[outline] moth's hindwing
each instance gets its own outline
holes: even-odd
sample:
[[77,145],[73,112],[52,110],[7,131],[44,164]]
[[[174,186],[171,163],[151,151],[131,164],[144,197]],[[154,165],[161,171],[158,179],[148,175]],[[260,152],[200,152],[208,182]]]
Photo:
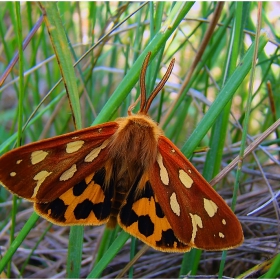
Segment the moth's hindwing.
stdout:
[[191,249],[189,246],[179,241],[165,215],[154,193],[149,181],[145,182],[144,186],[139,186],[137,181],[130,191],[122,207],[118,216],[118,222],[123,229],[132,235],[136,237],[155,249],[168,252],[185,252]]
[[56,224],[65,225],[99,225],[107,222],[109,218],[111,209],[111,204],[114,191],[112,181],[107,186],[105,180],[105,168],[101,168],[100,170],[88,176],[82,181],[71,188],[50,203],[35,203],[34,208],[37,213],[48,220]]
[[172,142],[164,136],[160,136],[158,143],[158,157],[153,169],[150,171],[150,182],[156,196],[177,238],[189,246],[207,250],[220,250],[232,248],[241,244],[243,240],[243,233],[240,223],[232,211],[225,202],[199,173]]

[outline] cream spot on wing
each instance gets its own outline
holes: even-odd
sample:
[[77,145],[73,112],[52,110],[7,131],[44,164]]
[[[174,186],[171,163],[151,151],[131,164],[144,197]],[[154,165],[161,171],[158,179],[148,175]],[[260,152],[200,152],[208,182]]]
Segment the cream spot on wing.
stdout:
[[70,168],[63,173],[62,174],[59,179],[61,181],[65,181],[73,177],[75,173],[77,170],[76,164],[73,164]]
[[192,184],[193,184],[193,180],[192,179],[184,170],[180,169],[179,172],[179,178],[183,185],[187,188],[191,188]]
[[11,172],[10,175],[12,177],[16,176],[16,172]]
[[209,216],[209,217],[213,217],[216,214],[218,207],[212,200],[207,200],[209,199],[204,198],[204,208]]
[[16,164],[20,164],[23,160],[18,160],[17,159]]
[[197,233],[198,227],[201,228],[203,228],[203,226],[201,217],[196,214],[194,214],[194,215],[190,213],[191,218],[192,222],[192,226],[193,228],[191,241],[194,245],[195,244],[194,241]]
[[73,153],[79,150],[83,146],[84,142],[83,140],[77,140],[79,141],[69,142],[66,147],[66,152],[69,153]]
[[223,225],[226,225],[226,221],[227,220],[223,219],[222,220]]
[[163,184],[168,185],[169,183],[169,178],[167,170],[164,165],[163,163],[163,159],[160,153],[158,153],[157,159],[158,165],[159,163],[160,173],[160,177]]
[[44,170],[36,174],[33,178],[35,181],[38,181],[36,187],[34,189],[33,196],[32,194],[31,198],[36,197],[38,191],[40,187],[44,181],[52,172],[48,172]]
[[225,237],[223,233],[219,232],[219,236],[220,238],[224,238]]
[[77,136],[75,136],[71,138],[71,139],[75,140],[80,138]]
[[178,216],[180,216],[180,206],[177,200],[176,193],[173,192],[171,196],[170,197],[170,205],[173,212]]
[[98,147],[94,149],[86,156],[84,161],[87,162],[91,162],[96,158],[97,158],[102,149],[103,149],[108,145],[109,141],[109,139],[108,139],[104,141],[101,146]]
[[40,151],[35,151],[31,153],[31,163],[34,165],[44,160],[48,154],[49,153],[42,150],[38,150]]

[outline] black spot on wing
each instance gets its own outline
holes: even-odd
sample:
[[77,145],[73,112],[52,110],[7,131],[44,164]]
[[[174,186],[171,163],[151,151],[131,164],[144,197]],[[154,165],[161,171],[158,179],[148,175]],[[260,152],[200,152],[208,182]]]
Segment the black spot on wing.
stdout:
[[50,213],[49,216],[56,221],[61,223],[65,222],[65,218],[64,215],[68,206],[59,198],[58,198],[53,201],[49,203],[36,203],[36,208],[39,213],[43,213],[45,214]]
[[152,189],[151,185],[149,181],[147,181],[145,185],[145,187],[142,193],[141,192],[141,197],[146,198],[148,198],[150,200],[153,196],[154,198],[154,193]]
[[91,213],[93,207],[93,203],[89,200],[87,199],[83,201],[84,202],[78,204],[74,210],[74,215],[76,220],[82,219],[86,219],[90,214],[90,211]]
[[110,216],[111,210],[111,201],[107,199],[103,202],[105,203],[99,203],[95,204],[92,206],[92,210],[97,218],[99,219],[97,220],[103,220]]
[[183,249],[189,246],[185,245],[187,244],[182,243],[178,240],[174,234],[173,230],[171,229],[169,229],[165,231],[162,231],[162,236],[160,240],[158,241],[156,241],[156,245],[162,248],[174,248]]
[[[102,168],[93,175],[92,181],[94,181],[94,183],[99,185],[104,191],[105,187],[105,169],[104,167]],[[87,185],[85,180],[82,180],[80,183],[76,184],[73,188],[73,194],[74,196],[78,196],[82,195],[82,194],[86,189],[88,185]]]
[[132,205],[128,204],[125,204],[121,209],[120,214],[121,222],[127,227],[138,221],[138,215],[134,212],[136,211],[132,210]]
[[109,217],[111,209],[110,208],[111,203],[107,200],[101,203],[94,203],[88,199],[87,199],[82,202],[78,204],[74,210],[75,219],[78,220],[83,219],[87,219],[89,216],[91,212],[93,212],[97,219],[101,221]]
[[106,172],[104,167],[102,168],[94,174],[93,179],[92,179],[95,183],[99,185],[104,189],[105,183],[105,176]]
[[155,205],[156,205],[156,213],[157,217],[162,218],[164,218],[165,214],[164,214],[160,205],[157,201]]
[[[145,186],[140,192],[136,192],[136,190],[140,177],[134,184],[125,200],[125,204],[121,207],[120,212],[120,218],[121,222],[125,227],[129,227],[130,226],[134,223],[138,222],[138,229],[141,234],[146,237],[147,237],[151,236],[154,232],[155,226],[151,219],[149,215],[139,215],[132,209],[133,205],[136,201],[144,198],[145,199],[151,200],[154,196],[154,194],[150,184],[148,180],[145,185]],[[160,216],[161,214],[161,209],[158,210],[159,214]]]
[[73,195],[76,196],[80,196],[84,191],[87,187],[87,185],[84,179],[83,181],[82,181],[74,186],[73,189]]
[[140,215],[138,219],[138,229],[140,233],[146,237],[151,236],[154,232],[154,223],[153,223],[148,215]]
[[[121,208],[120,207],[119,216],[122,224],[127,227],[138,221],[138,216],[132,208],[132,207],[134,203],[138,198],[135,197],[135,191],[137,187],[139,182],[140,176],[139,176],[133,185],[125,200],[125,202]],[[141,196],[142,198],[142,194],[141,192]]]

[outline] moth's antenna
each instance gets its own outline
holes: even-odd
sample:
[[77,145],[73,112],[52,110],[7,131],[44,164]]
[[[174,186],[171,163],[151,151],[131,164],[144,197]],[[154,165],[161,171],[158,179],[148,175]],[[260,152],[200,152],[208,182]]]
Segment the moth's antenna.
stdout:
[[140,77],[140,91],[141,99],[140,108],[139,112],[141,112],[145,110],[146,98],[146,89],[145,78],[148,65],[151,54],[149,51],[143,63],[141,72]]
[[128,115],[129,115],[133,114],[131,113],[132,111],[139,101],[140,98],[141,100],[139,113],[145,110],[146,98],[146,92],[145,77],[149,61],[151,54],[151,52],[148,52],[143,63],[140,75],[139,83],[140,81],[140,95],[134,103],[129,106],[128,111]]
[[146,103],[146,105],[143,111],[140,112],[147,114],[148,111],[153,100],[160,91],[162,89],[169,78],[172,72],[175,62],[175,58],[173,58],[170,63],[167,70],[162,79],[158,84],[151,94]]
[[134,103],[129,106],[128,111],[128,115],[132,115],[132,111],[139,101],[139,99],[141,100],[139,113],[147,114],[151,104],[153,100],[156,96],[159,93],[166,83],[170,76],[175,63],[175,58],[172,59],[169,65],[167,70],[162,79],[158,84],[149,97],[147,101],[146,100],[146,87],[145,78],[150,58],[151,54],[149,51],[143,63],[142,67],[139,81],[140,83],[140,95]]

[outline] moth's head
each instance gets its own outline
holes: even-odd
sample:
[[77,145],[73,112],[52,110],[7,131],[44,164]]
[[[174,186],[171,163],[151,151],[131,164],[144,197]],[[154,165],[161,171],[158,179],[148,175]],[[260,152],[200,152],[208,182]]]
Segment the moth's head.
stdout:
[[169,77],[170,76],[175,63],[175,59],[173,58],[170,63],[166,72],[161,80],[156,87],[152,92],[147,100],[146,99],[146,92],[145,77],[151,54],[149,51],[143,63],[142,67],[139,81],[140,83],[140,95],[137,99],[133,104],[129,106],[128,110],[128,114],[129,116],[133,115],[132,111],[140,100],[140,109],[137,114],[144,115],[148,115],[148,111],[150,107],[153,100],[156,96],[159,93],[166,83]]

